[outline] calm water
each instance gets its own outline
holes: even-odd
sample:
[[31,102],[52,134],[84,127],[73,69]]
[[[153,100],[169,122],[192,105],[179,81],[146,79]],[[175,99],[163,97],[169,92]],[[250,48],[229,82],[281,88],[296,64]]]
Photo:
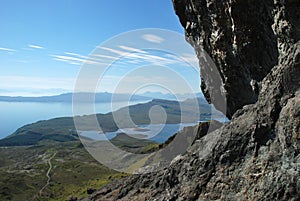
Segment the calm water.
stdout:
[[[72,103],[48,103],[26,102],[0,102],[0,139],[1,139],[13,133],[17,129],[22,126],[31,123],[41,120],[45,120],[57,117],[69,116],[73,116],[72,107]],[[95,103],[95,109],[97,113],[106,113],[111,111],[111,103]],[[114,110],[115,110],[128,105],[128,102],[119,102],[114,104]],[[89,103],[82,103],[82,108],[87,107]],[[140,102],[130,102],[130,105],[136,104]],[[80,115],[86,114],[83,109]]]
[[135,134],[139,135],[141,134],[145,135],[145,139],[147,139],[155,141],[161,143],[165,142],[166,140],[180,130],[187,126],[193,126],[197,124],[195,123],[186,123],[184,124],[160,124],[144,125],[140,125],[139,128],[142,128],[146,130],[144,131],[138,130],[134,130],[130,128],[126,129],[119,129],[118,131],[112,132],[107,132],[104,134],[100,133],[96,131],[81,131],[80,134],[82,136],[87,137],[94,140],[109,140],[113,138],[119,133],[125,133],[131,135],[135,135]]

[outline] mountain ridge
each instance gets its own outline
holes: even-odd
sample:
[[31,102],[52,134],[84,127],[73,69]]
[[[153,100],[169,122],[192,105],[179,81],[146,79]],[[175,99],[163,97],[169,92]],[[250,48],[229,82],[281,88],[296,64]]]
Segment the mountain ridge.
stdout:
[[81,102],[93,102],[91,101],[99,102],[103,102],[120,101],[144,101],[151,100],[151,98],[138,95],[134,95],[132,96],[129,94],[114,94],[106,92],[96,93],[79,92],[77,93],[65,93],[57,95],[51,96],[30,97],[16,96],[0,96],[0,101],[11,102],[65,102],[72,103],[73,99],[73,96],[76,95],[76,101]]
[[0,101],[7,102],[65,102],[72,103],[75,94],[76,101],[81,102],[110,102],[133,101],[149,101],[153,99],[179,100],[198,97],[203,97],[202,93],[190,94],[166,94],[159,92],[147,92],[140,94],[135,94],[133,95],[125,93],[120,93],[116,94],[107,92],[96,92],[98,93],[80,92],[72,93],[65,93],[57,95],[47,96],[32,97],[22,96],[0,96]]

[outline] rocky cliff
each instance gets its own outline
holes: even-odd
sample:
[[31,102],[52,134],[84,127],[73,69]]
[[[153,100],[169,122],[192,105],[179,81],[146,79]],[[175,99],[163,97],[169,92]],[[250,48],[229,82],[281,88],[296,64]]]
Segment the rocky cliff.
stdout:
[[245,1],[240,0],[236,1],[228,0],[224,1],[202,0],[194,0],[190,1],[182,0],[175,0],[174,5],[177,14],[183,27],[185,27],[187,40],[195,49],[199,58],[203,48],[207,51],[214,61],[221,76],[221,81],[216,80],[210,72],[211,69],[201,67],[202,89],[208,100],[219,98],[219,93],[223,93],[227,100],[227,116],[231,117],[237,109],[241,109],[243,105],[255,103],[257,100],[262,81],[271,70],[278,62],[279,55],[284,55],[291,45],[298,41],[300,36],[299,27],[299,1],[274,1],[272,0],[260,1],[249,0]]
[[[230,123],[206,135],[202,136],[190,147],[185,155],[176,158],[170,166],[159,172],[143,175],[136,175],[111,183],[84,200],[218,200],[300,200],[300,60],[300,2],[296,0],[226,0],[222,1],[214,0],[174,0],[174,7],[180,21],[186,32],[187,41],[194,47],[199,56],[201,69],[202,87],[207,99],[211,101],[221,94],[227,99],[227,116],[231,119]],[[216,84],[208,69],[201,65],[201,58],[199,54],[202,48],[209,54],[216,65],[222,79]]]

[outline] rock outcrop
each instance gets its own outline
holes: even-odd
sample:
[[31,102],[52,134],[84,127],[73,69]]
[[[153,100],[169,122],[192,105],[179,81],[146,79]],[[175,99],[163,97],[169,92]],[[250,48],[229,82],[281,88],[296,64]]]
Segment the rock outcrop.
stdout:
[[300,2],[296,0],[267,0],[263,1],[255,0],[174,0],[174,7],[182,25],[185,27],[187,40],[192,44],[197,52],[204,48],[214,61],[222,77],[217,86],[208,72],[209,70],[201,67],[202,87],[208,100],[215,98],[217,93],[222,93],[228,100],[227,114],[231,119],[230,123],[206,135],[201,134],[199,139],[189,148],[186,154],[176,159],[168,168],[154,173],[142,175],[136,175],[111,183],[84,200],[234,200],[300,200],[300,61],[299,20]]
[[199,58],[202,52],[202,48],[210,55],[216,65],[221,77],[221,81],[216,80],[210,69],[200,63],[201,67],[202,89],[208,100],[215,100],[216,107],[218,107],[218,102],[219,94],[223,94],[227,100],[227,109],[226,113],[229,118],[234,114],[236,110],[247,104],[255,103],[259,93],[261,82],[265,77],[278,62],[278,57],[280,53],[284,54],[291,44],[293,44],[300,38],[299,25],[299,1],[275,1],[271,0],[261,1],[248,0],[244,1],[240,0],[236,1],[228,0],[223,1],[211,0],[193,0],[189,1],[185,0],[174,0],[174,6],[177,14],[183,27],[185,27],[187,40],[194,47]]

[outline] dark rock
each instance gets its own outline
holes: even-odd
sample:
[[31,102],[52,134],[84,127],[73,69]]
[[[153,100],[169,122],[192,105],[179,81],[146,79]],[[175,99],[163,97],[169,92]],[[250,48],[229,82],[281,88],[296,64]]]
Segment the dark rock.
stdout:
[[89,195],[94,193],[96,190],[97,189],[92,188],[88,188],[87,190],[87,194],[89,194]]
[[217,121],[213,120],[209,122],[205,122],[201,123],[198,127],[198,130],[196,135],[194,139],[195,140],[194,143],[197,140],[201,139],[203,137],[208,133],[212,132],[217,129],[221,127],[223,124]]
[[[260,1],[254,1],[244,0],[234,1],[226,0],[222,1],[212,0],[193,0],[189,1],[185,0],[174,0],[174,7],[183,27],[185,27],[187,39],[195,49],[200,62],[202,89],[206,97],[209,101],[214,103],[217,108],[223,110],[220,100],[220,94],[226,97],[227,103],[227,109],[226,113],[229,118],[239,109],[244,105],[256,102],[259,90],[258,88],[263,78],[269,73],[273,66],[277,64],[278,60],[277,40],[271,25],[275,22],[272,14],[274,5],[272,0]],[[212,72],[202,60],[203,49],[206,51],[216,65],[218,72]],[[220,77],[215,75],[220,73]]]
[[67,200],[68,201],[77,201],[78,199],[78,198],[73,196],[69,196]]

